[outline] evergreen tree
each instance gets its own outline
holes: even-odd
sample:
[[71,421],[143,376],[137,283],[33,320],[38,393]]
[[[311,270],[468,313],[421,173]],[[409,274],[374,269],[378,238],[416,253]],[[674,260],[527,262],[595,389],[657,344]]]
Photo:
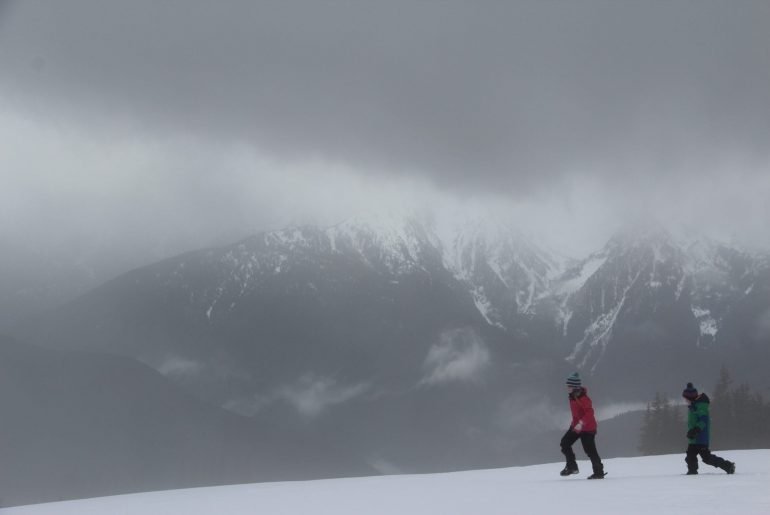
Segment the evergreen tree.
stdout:
[[640,437],[640,441],[638,449],[642,455],[650,455],[654,454],[655,441],[657,432],[657,428],[656,426],[658,421],[656,415],[659,408],[659,393],[656,393],[655,399],[647,404],[643,420]]
[[712,418],[712,444],[715,448],[732,449],[767,448],[770,444],[770,433],[767,429],[770,422],[770,404],[766,403],[761,394],[752,391],[748,385],[744,384],[734,387],[729,371],[723,366],[720,372],[720,378],[715,387],[711,410]]
[[[711,419],[711,444],[716,449],[745,449],[770,447],[770,406],[758,392],[752,392],[748,385],[733,386],[733,380],[727,368],[723,366],[712,396],[710,409]],[[638,449],[642,455],[666,454],[680,452],[686,444],[684,434],[686,427],[684,416],[686,408],[670,401],[666,396],[656,393],[655,398],[647,404],[641,429]]]
[[734,434],[734,421],[735,417],[733,400],[733,396],[731,391],[733,381],[727,368],[722,365],[718,382],[715,386],[711,404],[711,424],[712,434],[720,444],[721,448],[735,448],[736,437]]
[[680,450],[683,421],[682,411],[666,396],[656,393],[655,398],[647,405],[640,436],[639,452],[644,455],[668,454]]

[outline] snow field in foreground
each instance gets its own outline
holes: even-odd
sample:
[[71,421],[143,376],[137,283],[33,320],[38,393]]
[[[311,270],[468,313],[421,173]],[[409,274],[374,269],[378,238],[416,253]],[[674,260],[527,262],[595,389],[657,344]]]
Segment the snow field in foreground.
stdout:
[[605,480],[589,481],[585,479],[591,473],[589,461],[579,461],[581,474],[565,478],[559,477],[560,463],[524,467],[437,474],[391,476],[226,486],[127,495],[2,509],[0,515],[253,515],[488,515],[590,513],[595,514],[717,514],[770,515],[770,450],[742,450],[738,451],[715,451],[720,456],[737,463],[736,475],[727,475],[719,469],[701,464],[699,476],[685,476],[684,454],[633,458],[605,459],[605,467],[609,474]]

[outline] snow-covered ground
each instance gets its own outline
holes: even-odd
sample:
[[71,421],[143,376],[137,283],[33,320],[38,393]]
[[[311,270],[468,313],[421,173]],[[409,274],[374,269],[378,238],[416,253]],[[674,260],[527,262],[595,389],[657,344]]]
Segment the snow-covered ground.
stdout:
[[562,514],[577,513],[606,514],[720,514],[770,514],[770,450],[718,451],[719,456],[737,462],[737,474],[729,476],[720,470],[701,464],[701,475],[685,476],[684,454],[637,458],[621,458],[604,460],[609,476],[602,481],[585,481],[591,467],[587,461],[580,462],[581,475],[559,478],[560,464],[428,475],[399,475],[363,478],[257,484],[193,489],[129,495],[1,509],[1,515],[254,515],[460,515]]

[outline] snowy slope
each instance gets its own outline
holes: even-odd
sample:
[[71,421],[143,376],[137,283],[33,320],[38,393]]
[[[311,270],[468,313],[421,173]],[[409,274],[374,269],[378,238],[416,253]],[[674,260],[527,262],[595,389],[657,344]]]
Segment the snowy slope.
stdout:
[[[190,296],[200,300],[209,321],[222,309],[230,310],[239,298],[264,285],[267,280],[308,264],[323,268],[329,261],[344,256],[396,281],[415,271],[445,268],[468,290],[482,316],[492,325],[503,327],[511,325],[510,315],[533,312],[537,301],[549,295],[550,279],[562,274],[564,258],[552,256],[536,246],[510,226],[492,221],[467,221],[439,229],[430,221],[399,213],[376,214],[372,213],[351,218],[331,227],[308,226],[283,229],[255,236],[219,252],[212,252],[212,267],[217,270],[217,282],[202,293],[191,291]],[[237,298],[227,302],[221,301],[232,290]],[[176,275],[182,276],[184,262]]]
[[[706,352],[719,352],[725,355],[745,350],[729,347],[738,341],[734,327],[761,324],[761,318],[745,314],[747,306],[768,307],[761,299],[749,298],[756,288],[766,288],[767,263],[762,254],[753,254],[696,234],[676,238],[664,227],[652,224],[629,227],[615,234],[602,249],[570,268],[561,276],[552,281],[552,302],[556,307],[555,318],[560,328],[567,359],[581,370],[594,375],[604,373],[609,381],[626,378],[623,367],[643,368],[644,364],[629,358],[635,351],[641,357],[654,354],[665,355],[669,362],[683,362],[676,353],[688,354],[701,348]],[[609,377],[607,370],[615,368],[619,377]]]
[[729,476],[714,468],[702,466],[700,476],[684,476],[683,455],[674,455],[604,460],[609,476],[605,481],[584,481],[590,464],[580,461],[582,475],[566,478],[558,477],[560,464],[442,474],[391,476],[287,483],[271,483],[160,492],[12,508],[0,510],[1,515],[208,515],[213,514],[242,515],[258,513],[269,515],[483,515],[587,513],[598,514],[718,514],[733,513],[745,515],[770,513],[770,450],[719,451],[723,457],[736,461],[738,469],[735,475]]
[[518,314],[533,314],[538,301],[549,294],[551,278],[560,275],[564,267],[564,258],[552,255],[541,249],[511,226],[494,220],[467,220],[438,235],[445,265],[461,283],[465,284],[480,312],[490,324],[505,328],[514,324],[512,317]]

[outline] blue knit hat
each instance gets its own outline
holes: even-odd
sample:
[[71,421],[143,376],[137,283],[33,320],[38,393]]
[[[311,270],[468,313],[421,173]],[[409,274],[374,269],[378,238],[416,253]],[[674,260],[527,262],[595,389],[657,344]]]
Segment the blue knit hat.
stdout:
[[698,392],[691,382],[688,382],[686,388],[683,390],[682,395],[685,399],[692,400],[693,400],[698,396]]
[[569,376],[568,377],[566,381],[566,385],[572,388],[578,388],[582,387],[582,382],[580,376],[578,372],[574,372]]

